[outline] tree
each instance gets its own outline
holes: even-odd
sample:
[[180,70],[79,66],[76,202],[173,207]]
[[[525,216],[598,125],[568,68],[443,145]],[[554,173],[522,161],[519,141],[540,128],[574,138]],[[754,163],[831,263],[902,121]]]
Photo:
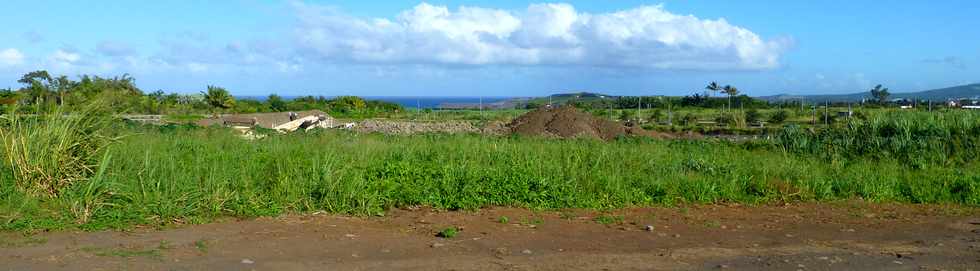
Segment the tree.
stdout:
[[207,92],[201,92],[204,96],[205,101],[214,109],[220,109],[224,110],[233,107],[235,103],[234,97],[225,89],[220,87],[208,85],[207,88]]
[[890,95],[889,89],[884,87],[880,84],[879,84],[870,90],[872,97],[873,97],[877,100],[879,104],[884,104],[887,102],[888,98]]
[[44,70],[39,70],[30,72],[22,76],[17,82],[25,84],[25,88],[21,89],[27,94],[27,97],[31,103],[40,103],[50,97],[50,90],[52,79],[49,73]]
[[272,94],[268,96],[267,101],[271,110],[274,111],[278,112],[282,112],[287,110],[287,105],[285,101],[279,96],[275,94]]
[[351,112],[360,110],[366,108],[366,102],[362,98],[354,96],[341,96],[331,101],[330,104],[331,109],[335,110],[339,110],[343,112]]
[[61,105],[64,104],[65,96],[70,90],[74,88],[77,83],[67,78],[67,76],[62,75],[53,79],[51,84],[53,88],[57,98],[57,104]]
[[46,84],[51,84],[52,78],[48,72],[44,70],[39,70],[37,71],[33,71],[26,74],[21,77],[17,82],[30,86],[35,83],[41,83],[42,81]]
[[712,80],[705,88],[705,89],[712,92],[713,93],[715,93],[721,90],[723,90],[722,89],[718,83],[713,81]]
[[733,98],[739,94],[739,90],[735,87],[734,86],[726,85],[723,89],[723,93],[727,94],[729,97],[729,101],[728,106],[730,110],[731,108],[731,102]]

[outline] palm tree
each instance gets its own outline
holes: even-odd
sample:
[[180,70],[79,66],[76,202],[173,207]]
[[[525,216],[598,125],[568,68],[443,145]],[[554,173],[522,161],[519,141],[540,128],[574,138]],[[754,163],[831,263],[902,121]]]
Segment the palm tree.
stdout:
[[230,95],[228,91],[223,88],[209,85],[207,88],[207,92],[201,92],[204,96],[206,102],[214,109],[228,109],[234,106],[235,102],[234,97]]
[[728,106],[730,111],[731,107],[732,99],[739,94],[739,90],[735,87],[734,86],[726,85],[723,89],[723,93],[727,94],[729,97]]
[[714,93],[719,91],[722,89],[718,83],[713,81],[712,81],[704,88]]

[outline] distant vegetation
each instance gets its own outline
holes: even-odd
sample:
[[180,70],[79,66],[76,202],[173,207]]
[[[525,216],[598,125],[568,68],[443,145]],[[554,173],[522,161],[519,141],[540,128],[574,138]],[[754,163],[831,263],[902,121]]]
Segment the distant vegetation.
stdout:
[[59,106],[68,111],[82,108],[93,101],[100,101],[108,105],[111,112],[141,114],[168,114],[175,115],[198,114],[274,112],[297,111],[317,109],[339,116],[359,116],[393,114],[404,110],[400,105],[381,101],[366,101],[358,97],[351,96],[332,98],[307,96],[286,100],[274,94],[263,101],[247,99],[235,99],[231,92],[219,86],[209,86],[198,94],[187,94],[168,93],[158,90],[147,94],[135,86],[135,79],[127,75],[111,78],[83,75],[76,81],[64,76],[52,77],[47,71],[35,71],[24,75],[18,82],[24,86],[16,90],[0,90],[0,106],[8,110],[15,107],[22,113],[29,113],[37,111],[49,111]]

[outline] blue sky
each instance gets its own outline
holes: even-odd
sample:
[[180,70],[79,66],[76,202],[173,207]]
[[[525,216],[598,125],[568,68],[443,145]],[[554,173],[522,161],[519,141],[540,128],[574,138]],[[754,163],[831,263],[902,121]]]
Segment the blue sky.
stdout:
[[737,86],[751,96],[784,93],[845,93],[863,91],[880,82],[896,91],[912,91],[980,82],[980,19],[980,1],[662,1],[577,1],[555,2],[496,1],[109,1],[39,1],[5,0],[0,5],[5,12],[4,27],[0,28],[0,88],[17,86],[16,79],[28,70],[45,69],[57,74],[133,75],[144,91],[197,92],[209,84],[224,86],[237,95],[269,95],[466,96],[532,96],[569,91],[586,90],[625,95],[683,95],[699,91],[708,80]]

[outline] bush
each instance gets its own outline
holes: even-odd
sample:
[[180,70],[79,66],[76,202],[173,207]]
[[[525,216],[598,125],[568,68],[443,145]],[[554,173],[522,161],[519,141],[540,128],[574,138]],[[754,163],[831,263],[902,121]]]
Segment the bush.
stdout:
[[661,109],[655,109],[650,116],[649,119],[652,122],[660,122],[662,118],[663,119],[665,114],[663,112]]
[[771,115],[769,119],[770,124],[771,123],[780,124],[784,122],[789,118],[789,114],[788,111],[784,110],[779,110]]
[[735,123],[735,119],[732,115],[728,114],[722,114],[715,118],[715,120],[718,124],[722,124],[726,125],[733,124]]
[[758,121],[762,118],[760,112],[754,109],[750,109],[745,112],[745,121],[748,123],[753,123]]
[[697,123],[698,119],[695,115],[691,113],[686,113],[681,119],[681,124],[684,125],[691,125]]

